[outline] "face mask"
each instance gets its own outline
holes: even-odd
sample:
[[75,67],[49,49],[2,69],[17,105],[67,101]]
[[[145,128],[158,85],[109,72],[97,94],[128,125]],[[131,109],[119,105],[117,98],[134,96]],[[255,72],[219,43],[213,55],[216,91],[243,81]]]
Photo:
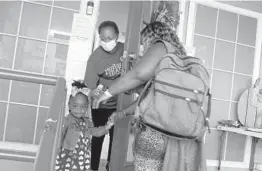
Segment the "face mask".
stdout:
[[109,52],[113,50],[116,46],[117,44],[116,40],[112,40],[108,42],[104,42],[102,41],[101,40],[100,45],[105,51]]

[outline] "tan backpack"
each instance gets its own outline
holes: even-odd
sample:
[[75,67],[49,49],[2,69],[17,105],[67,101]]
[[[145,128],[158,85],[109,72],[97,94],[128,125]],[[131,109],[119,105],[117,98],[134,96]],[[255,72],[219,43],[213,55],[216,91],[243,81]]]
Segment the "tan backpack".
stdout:
[[201,60],[195,57],[179,57],[173,53],[169,53],[161,59],[156,68],[154,77],[150,79],[144,88],[138,100],[135,116],[140,118],[142,125],[150,127],[168,136],[185,139],[196,139],[204,134],[207,126],[209,129],[209,122],[211,103],[211,95],[209,91],[209,75]]

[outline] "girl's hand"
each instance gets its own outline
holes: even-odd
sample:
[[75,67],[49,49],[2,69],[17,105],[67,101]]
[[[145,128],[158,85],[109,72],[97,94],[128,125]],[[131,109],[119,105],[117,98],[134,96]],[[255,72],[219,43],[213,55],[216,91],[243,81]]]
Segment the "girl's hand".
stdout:
[[125,110],[121,110],[116,112],[115,112],[109,117],[109,121],[113,121],[111,122],[116,123],[116,121],[126,117],[126,115]]
[[96,137],[100,137],[108,133],[110,131],[105,128],[107,127],[101,126],[98,127],[95,127],[89,128],[90,132],[91,135]]

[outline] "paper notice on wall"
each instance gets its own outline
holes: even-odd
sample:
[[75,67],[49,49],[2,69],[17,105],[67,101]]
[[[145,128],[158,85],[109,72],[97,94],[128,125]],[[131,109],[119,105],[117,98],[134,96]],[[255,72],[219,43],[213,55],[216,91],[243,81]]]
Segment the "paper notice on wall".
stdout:
[[92,45],[92,40],[90,39],[81,38],[72,36],[70,39],[70,43],[68,51],[67,61],[70,62],[70,61],[81,62],[86,62],[88,59],[91,53],[90,47],[91,49]]
[[72,26],[72,35],[77,37],[88,38],[93,37],[93,31],[95,27],[94,22],[92,17],[84,14],[75,13],[74,16],[74,18]]

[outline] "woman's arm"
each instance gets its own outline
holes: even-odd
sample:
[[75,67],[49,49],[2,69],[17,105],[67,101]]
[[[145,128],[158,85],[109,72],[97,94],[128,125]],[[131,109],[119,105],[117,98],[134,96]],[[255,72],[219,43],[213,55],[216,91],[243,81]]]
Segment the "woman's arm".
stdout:
[[156,43],[151,46],[146,52],[142,58],[133,69],[127,72],[127,74],[119,78],[111,84],[108,90],[112,95],[116,95],[123,92],[136,88],[139,85],[149,80],[154,74],[155,69],[161,57],[163,57],[167,52],[167,51],[164,44],[162,43]]
[[125,109],[118,112],[115,112],[110,116],[108,121],[106,125],[105,126],[95,127],[92,126],[88,128],[91,135],[95,137],[100,137],[108,133],[110,128],[115,124],[115,122],[129,115],[133,115],[135,111],[136,105],[137,100],[136,100],[129,106]]

